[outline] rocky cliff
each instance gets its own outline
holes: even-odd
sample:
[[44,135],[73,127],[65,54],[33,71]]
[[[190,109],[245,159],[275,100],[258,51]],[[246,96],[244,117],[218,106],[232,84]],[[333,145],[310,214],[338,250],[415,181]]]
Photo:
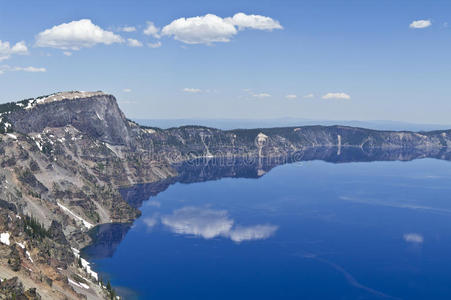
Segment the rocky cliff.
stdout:
[[7,117],[14,127],[15,131],[25,134],[36,132],[40,133],[46,128],[62,127],[70,125],[81,132],[101,141],[115,145],[128,145],[132,142],[131,129],[128,124],[124,115],[120,110],[113,95],[107,95],[100,92],[67,92],[65,93],[59,93],[36,99],[31,100],[22,107],[25,109],[17,109],[11,112]]
[[[141,126],[127,119],[120,110],[114,97],[100,92],[66,92],[0,105],[0,201],[0,233],[3,237],[0,243],[0,277],[16,277],[24,281],[24,289],[36,288],[39,295],[51,295],[53,299],[104,298],[107,294],[87,263],[79,259],[79,250],[92,242],[92,231],[100,231],[94,227],[99,224],[130,223],[139,216],[139,204],[121,196],[118,188],[159,181],[164,187],[176,181],[199,181],[208,174],[207,178],[219,178],[223,176],[261,176],[275,165],[302,160],[320,159],[336,162],[344,162],[360,157],[360,161],[383,160],[406,160],[425,157],[450,159],[451,131],[417,132],[380,131],[342,126],[315,126],[224,131],[200,126],[188,126],[164,130]],[[204,160],[214,161],[215,165],[224,166],[221,170],[194,165],[191,172],[186,173],[178,166],[184,162]],[[238,162],[244,164],[243,168],[234,167]],[[15,258],[8,262],[7,257]]]

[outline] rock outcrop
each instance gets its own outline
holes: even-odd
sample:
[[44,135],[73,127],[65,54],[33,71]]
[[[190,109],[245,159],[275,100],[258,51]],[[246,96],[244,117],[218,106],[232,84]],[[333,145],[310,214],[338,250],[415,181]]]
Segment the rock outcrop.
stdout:
[[89,93],[83,92],[67,92],[63,93],[58,93],[42,98],[30,100],[30,103],[22,109],[11,112],[7,117],[13,126],[15,131],[27,134],[34,132],[41,133],[45,128],[60,127],[71,125],[81,132],[101,141],[116,145],[130,145],[132,140],[131,131],[124,115],[120,110],[114,97],[100,92]]

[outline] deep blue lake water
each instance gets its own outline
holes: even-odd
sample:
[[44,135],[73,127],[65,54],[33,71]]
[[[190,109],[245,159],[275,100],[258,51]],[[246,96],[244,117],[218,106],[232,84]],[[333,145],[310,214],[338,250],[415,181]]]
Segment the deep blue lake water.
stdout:
[[319,161],[295,163],[276,167],[261,178],[228,178],[189,184],[175,183],[143,203],[141,207],[143,214],[126,234],[121,242],[116,241],[110,257],[95,256],[94,250],[88,250],[96,269],[103,273],[126,299],[391,299],[451,299],[451,162],[432,159],[422,159],[409,162],[365,162],[336,164]]

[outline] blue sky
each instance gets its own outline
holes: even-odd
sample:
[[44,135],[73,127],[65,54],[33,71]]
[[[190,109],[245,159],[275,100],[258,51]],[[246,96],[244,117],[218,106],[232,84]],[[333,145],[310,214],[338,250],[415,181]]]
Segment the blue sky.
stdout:
[[[451,26],[451,1],[263,1],[3,1],[0,12],[0,103],[66,90],[101,90],[114,94],[127,115],[132,118],[281,118],[285,117],[338,120],[392,120],[422,123],[450,124],[451,100]],[[135,27],[133,32],[124,32],[123,27]],[[157,29],[146,31],[151,21]],[[88,31],[101,32],[98,38]]]

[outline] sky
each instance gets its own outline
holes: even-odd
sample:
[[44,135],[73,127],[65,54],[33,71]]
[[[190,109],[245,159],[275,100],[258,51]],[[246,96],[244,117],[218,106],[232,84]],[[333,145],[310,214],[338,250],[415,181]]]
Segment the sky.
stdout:
[[451,1],[397,1],[391,0],[369,1],[322,1],[258,0],[138,1],[134,0],[84,1],[12,1],[0,0],[0,103],[19,100],[66,90],[103,91],[115,95],[121,108],[129,118],[146,119],[175,119],[179,118],[238,119],[301,118],[324,120],[386,120],[451,125]]

